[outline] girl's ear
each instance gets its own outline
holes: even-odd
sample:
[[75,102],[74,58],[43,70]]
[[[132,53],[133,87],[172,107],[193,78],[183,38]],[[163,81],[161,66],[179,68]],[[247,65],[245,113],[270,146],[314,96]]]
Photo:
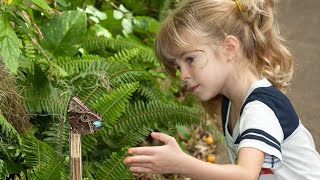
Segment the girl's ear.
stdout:
[[237,56],[239,55],[240,43],[239,41],[235,36],[231,35],[227,35],[225,38],[224,42],[223,43],[223,47],[226,54],[224,55],[226,55],[228,59],[232,59]]

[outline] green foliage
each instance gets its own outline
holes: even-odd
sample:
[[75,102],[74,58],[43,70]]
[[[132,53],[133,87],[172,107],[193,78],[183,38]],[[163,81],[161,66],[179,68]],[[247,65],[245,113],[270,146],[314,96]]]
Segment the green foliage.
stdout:
[[137,89],[138,85],[138,83],[133,83],[129,84],[125,84],[112,91],[112,92],[105,95],[96,101],[96,102],[92,107],[102,116],[105,121],[104,125],[115,125],[117,120],[118,120],[128,103],[128,101],[133,92]]
[[117,180],[120,179],[131,179],[132,177],[131,173],[127,170],[126,166],[123,164],[123,160],[124,158],[127,154],[127,148],[125,148],[120,151],[116,153],[114,151],[110,157],[110,158],[102,162],[98,163],[98,164],[96,167],[97,171],[96,172],[96,178],[99,179]]
[[[143,102],[136,102],[134,105],[127,108],[126,111],[115,127],[114,125],[115,132],[122,132],[124,133],[129,131],[138,130],[142,127],[146,127],[146,125],[150,126],[163,123],[164,124],[170,122],[176,125],[183,125],[195,123],[198,123],[200,112],[193,108],[179,106],[172,104],[164,103],[160,101],[153,101],[147,104]],[[157,127],[152,127],[155,128]]]
[[138,41],[134,39],[129,39],[119,36],[116,38],[99,38],[87,40],[84,42],[83,47],[89,52],[91,52],[99,50],[106,50],[110,49],[115,51],[119,51],[125,49],[139,48],[139,60],[143,63],[155,63],[157,62],[153,49],[142,44]]
[[3,179],[4,179],[9,176],[9,172],[8,174],[6,163],[4,161],[0,159],[0,178]]
[[21,45],[22,47],[21,41],[17,36],[15,32],[10,25],[8,19],[7,14],[0,14],[0,54],[1,56],[4,60],[5,64],[11,72],[15,73],[16,74],[17,73],[18,65],[18,59],[21,53],[21,49],[20,51]]
[[3,138],[5,137],[11,140],[11,141],[14,140],[18,140],[18,143],[21,144],[21,139],[18,133],[14,127],[6,120],[2,114],[0,114],[0,120],[1,136],[1,140],[5,139]]
[[65,173],[64,167],[66,162],[63,161],[63,159],[56,159],[40,164],[36,166],[29,170],[28,168],[26,175],[24,172],[21,172],[20,177],[21,175],[21,179],[35,180],[44,179],[42,180],[59,179],[64,180],[70,179],[66,176],[68,176],[66,171]]
[[83,173],[84,179],[133,179],[132,175],[123,163],[123,159],[127,156],[127,148],[133,146],[139,146],[152,131],[159,130],[174,134],[178,125],[200,124],[201,111],[194,107],[190,99],[187,105],[182,101],[175,98],[176,91],[164,91],[162,85],[167,78],[162,71],[154,53],[153,46],[155,34],[159,27],[159,19],[171,6],[171,1],[147,1],[147,5],[141,1],[119,1],[115,3],[108,1],[92,1],[82,0],[72,1],[56,0],[52,3],[43,0],[21,1],[8,2],[10,1],[0,1],[0,55],[3,59],[6,66],[15,75],[20,93],[24,100],[23,104],[31,119],[32,127],[25,134],[19,134],[11,124],[0,114],[0,122],[1,135],[0,144],[0,178],[16,175],[23,179],[69,179],[69,124],[67,114],[67,106],[71,96],[77,96],[93,111],[98,113],[104,119],[104,127],[95,134],[81,136]]
[[80,11],[65,11],[60,15],[54,15],[50,21],[41,26],[41,32],[43,32],[44,38],[42,42],[44,47],[45,48],[56,57],[61,56],[72,56],[76,54],[86,33],[87,23],[86,25],[87,20],[85,12]]

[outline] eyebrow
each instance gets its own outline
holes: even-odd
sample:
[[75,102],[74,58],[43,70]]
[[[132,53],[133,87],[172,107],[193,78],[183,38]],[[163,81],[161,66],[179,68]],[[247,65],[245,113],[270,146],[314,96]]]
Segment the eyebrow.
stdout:
[[187,54],[190,53],[198,51],[205,52],[204,50],[196,49],[194,50],[186,52],[185,50],[183,53],[180,53],[182,54],[178,57],[181,58]]

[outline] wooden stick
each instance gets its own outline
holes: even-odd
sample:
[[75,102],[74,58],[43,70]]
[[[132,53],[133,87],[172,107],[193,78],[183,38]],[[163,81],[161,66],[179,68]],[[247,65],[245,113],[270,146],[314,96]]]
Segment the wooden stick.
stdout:
[[71,130],[70,133],[70,172],[71,180],[82,180],[82,167],[81,148],[81,134],[75,133]]

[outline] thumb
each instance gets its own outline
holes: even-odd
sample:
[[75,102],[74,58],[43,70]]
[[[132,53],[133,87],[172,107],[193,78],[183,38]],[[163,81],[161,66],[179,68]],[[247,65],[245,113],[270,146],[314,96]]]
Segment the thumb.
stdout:
[[166,144],[168,144],[174,142],[175,140],[173,137],[163,133],[156,132],[152,132],[151,134],[152,138],[160,141]]

